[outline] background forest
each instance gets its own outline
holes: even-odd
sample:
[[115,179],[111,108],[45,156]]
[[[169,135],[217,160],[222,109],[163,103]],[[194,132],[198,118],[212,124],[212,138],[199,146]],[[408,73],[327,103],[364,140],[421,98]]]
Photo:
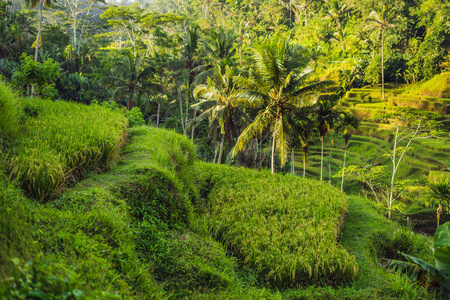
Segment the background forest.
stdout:
[[[0,0],[0,299],[10,299],[282,299],[447,299],[450,292],[449,223],[450,196],[450,3],[445,0],[206,0],[122,2],[95,0]],[[381,267],[405,273],[411,280]],[[432,251],[430,235],[435,235]]]

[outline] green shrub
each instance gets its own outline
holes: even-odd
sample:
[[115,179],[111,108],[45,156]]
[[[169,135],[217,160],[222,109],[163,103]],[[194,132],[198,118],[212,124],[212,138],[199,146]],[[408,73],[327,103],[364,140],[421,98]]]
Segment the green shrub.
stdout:
[[411,255],[423,257],[425,261],[432,261],[433,257],[430,244],[424,236],[415,233],[410,230],[410,228],[399,228],[388,234],[384,232],[375,233],[372,239],[373,243],[372,247],[373,247],[375,254],[379,258],[388,258],[404,260],[402,255],[397,252],[411,253]]
[[214,237],[222,242],[247,265],[253,268],[266,280],[278,287],[285,287],[313,282],[318,283],[337,283],[348,282],[356,275],[358,268],[355,258],[336,242],[337,237],[347,209],[347,202],[343,194],[336,189],[313,180],[304,180],[293,176],[273,175],[266,171],[259,171],[208,164],[199,164],[205,188],[210,190],[207,200],[203,205],[207,217],[210,221],[210,229]]
[[145,124],[144,123],[144,118],[140,108],[136,107],[135,106],[132,110],[128,110],[125,112],[125,116],[128,120],[129,122],[129,126],[132,127]]
[[0,139],[5,138],[11,138],[15,137],[18,131],[19,126],[20,104],[18,100],[17,95],[13,92],[11,88],[2,81],[0,81]]
[[450,98],[450,72],[445,72],[440,74],[436,75],[431,79],[423,84],[422,85],[419,94],[425,96],[435,97],[440,98]]
[[49,100],[35,99],[23,99],[23,110],[25,115],[24,126],[25,130],[18,140],[12,152],[10,167],[12,174],[18,178],[27,192],[32,196],[41,200],[47,200],[55,195],[64,183],[78,180],[87,174],[105,166],[113,160],[117,155],[124,139],[127,121],[121,114],[98,106],[87,106],[66,102],[53,102]]

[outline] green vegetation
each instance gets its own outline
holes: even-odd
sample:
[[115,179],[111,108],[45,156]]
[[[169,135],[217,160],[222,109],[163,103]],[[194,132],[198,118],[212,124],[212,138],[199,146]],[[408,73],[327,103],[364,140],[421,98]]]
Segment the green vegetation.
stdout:
[[[448,221],[449,215],[443,213],[448,193],[447,184],[438,185],[450,175],[450,54],[449,5],[445,0],[307,0],[163,0],[110,2],[87,0],[41,0],[0,0],[0,299],[46,298],[67,299],[163,299],[416,299],[439,297],[434,288],[424,289],[400,274],[391,274],[377,265],[380,258],[405,259],[396,252],[402,251],[430,261],[429,244],[423,237],[411,233],[411,222],[418,225],[413,230],[433,234],[436,228],[436,208],[441,222]],[[383,218],[382,214],[409,227],[403,228]]]
[[23,132],[17,138],[11,154],[10,163],[10,169],[12,174],[19,179],[24,189],[32,196],[42,200],[46,200],[54,196],[64,183],[78,180],[88,173],[104,167],[116,157],[126,134],[127,120],[119,113],[97,106],[89,107],[66,102],[54,102],[47,100],[29,98],[21,100],[23,109]]
[[349,282],[356,275],[358,267],[354,258],[344,249],[336,241],[347,207],[346,198],[336,189],[308,180],[301,180],[295,177],[279,175],[272,176],[267,172],[258,172],[250,170],[200,165],[202,177],[209,192],[207,201],[203,204],[213,236],[224,243],[237,257],[241,257],[245,264],[253,268],[266,280],[279,287],[286,287],[306,282],[337,283]]
[[16,137],[18,130],[19,126],[20,104],[16,95],[11,88],[2,82],[0,82],[0,139],[5,138],[11,139]]
[[450,98],[450,73],[447,72],[436,75],[430,80],[421,85],[420,90],[420,95],[432,97],[443,98]]

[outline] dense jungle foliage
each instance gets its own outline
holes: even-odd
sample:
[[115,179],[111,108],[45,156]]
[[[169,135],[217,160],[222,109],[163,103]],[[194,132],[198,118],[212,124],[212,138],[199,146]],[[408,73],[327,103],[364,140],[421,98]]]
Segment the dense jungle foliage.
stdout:
[[445,0],[149,0],[145,1],[49,0],[0,0],[0,299],[448,299],[450,288],[450,226],[450,4]]

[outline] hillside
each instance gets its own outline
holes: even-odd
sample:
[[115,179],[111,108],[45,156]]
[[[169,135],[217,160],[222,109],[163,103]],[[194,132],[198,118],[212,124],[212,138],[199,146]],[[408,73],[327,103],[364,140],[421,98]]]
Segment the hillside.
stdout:
[[[413,300],[428,293],[397,275],[381,269],[375,261],[380,257],[395,257],[398,249],[429,260],[430,249],[426,240],[381,217],[371,200],[355,197],[347,197],[334,188],[319,182],[286,175],[275,175],[265,172],[195,162],[195,147],[187,138],[169,131],[142,126],[128,130],[126,145],[122,148],[120,156],[101,173],[89,175],[74,185],[59,190],[49,202],[37,202],[18,189],[20,177],[13,181],[6,171],[11,161],[3,156],[1,205],[0,294],[8,299],[41,295],[56,299],[80,299],[92,297],[96,299],[145,299],[177,298],[220,299],[240,297],[251,299],[307,299],[314,297],[330,299],[387,298],[407,297]],[[96,113],[98,107],[86,107],[88,113]],[[59,107],[59,103],[47,103],[47,107]],[[30,123],[30,134],[35,123]],[[65,130],[71,132],[71,124]]]

